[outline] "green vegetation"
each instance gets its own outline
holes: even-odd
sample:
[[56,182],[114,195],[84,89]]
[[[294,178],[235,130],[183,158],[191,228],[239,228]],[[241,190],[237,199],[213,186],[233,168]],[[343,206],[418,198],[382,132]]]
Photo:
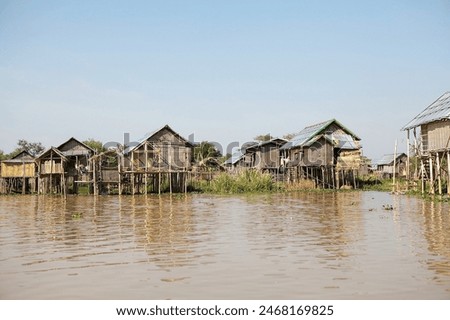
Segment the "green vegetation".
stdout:
[[196,161],[196,162],[200,162],[205,159],[210,158],[218,158],[222,156],[221,152],[217,149],[215,145],[207,141],[203,141],[195,146],[194,149],[194,157]]
[[0,161],[6,160],[7,159],[7,155],[4,154],[3,150],[0,149]]
[[100,141],[96,140],[92,138],[86,139],[88,140],[83,141],[83,143],[91,148],[98,154],[105,151],[107,150],[103,147],[103,143]]
[[264,142],[269,141],[274,138],[269,134],[271,133],[266,133],[268,134],[262,134],[258,135],[255,137],[254,138],[255,141],[259,141]]
[[233,176],[227,173],[221,173],[212,180],[208,182],[204,182],[200,187],[201,191],[207,192],[223,194],[255,193],[277,191],[281,190],[281,186],[274,182],[270,174],[262,173],[252,170],[247,170]]

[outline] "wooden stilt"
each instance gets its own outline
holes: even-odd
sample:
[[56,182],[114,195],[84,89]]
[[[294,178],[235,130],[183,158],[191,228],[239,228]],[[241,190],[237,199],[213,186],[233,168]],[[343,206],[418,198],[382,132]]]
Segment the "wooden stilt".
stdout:
[[395,142],[394,154],[393,165],[393,179],[392,192],[395,192],[396,190],[396,175],[397,165],[396,167],[397,159],[397,139]]
[[407,132],[407,155],[406,172],[406,180],[408,181],[408,185],[409,185],[410,175],[410,129],[408,129]]
[[121,167],[122,158],[120,157],[118,157],[118,174],[119,172],[118,179],[118,191],[119,195],[122,195],[122,169],[121,171],[122,165]]
[[148,142],[146,142],[144,146],[145,158],[145,168],[144,185],[145,189],[144,193],[147,194],[148,192],[148,182],[147,178],[148,166]]
[[158,172],[159,170],[158,175],[158,193],[160,196],[161,192],[161,150],[159,150],[158,155]]
[[22,161],[23,166],[22,171],[23,171],[22,174],[22,194],[25,194],[26,192],[26,179],[25,174],[26,176],[25,167],[25,163],[26,162]]
[[322,189],[325,189],[325,169],[324,167],[320,168],[322,169]]
[[131,155],[131,194],[134,195],[135,193],[135,181],[134,164],[134,153],[132,150]]
[[421,157],[421,171],[420,169],[421,175],[421,191],[423,195],[425,192],[425,168],[423,159]]
[[51,150],[50,155],[50,178],[49,187],[49,191],[51,194],[53,190],[52,189],[53,185],[52,187],[53,181],[53,150]]
[[441,173],[440,156],[438,152],[436,155],[436,167],[437,165],[436,172],[436,176],[438,180],[438,194],[441,195],[442,195],[442,188]]
[[429,157],[430,175],[430,193],[434,195],[435,194],[434,183],[433,161],[431,153]]
[[335,173],[334,166],[332,166],[331,169],[331,176],[333,189],[336,189]]
[[92,162],[93,170],[93,187],[94,195],[98,195],[98,187],[96,173],[97,169],[96,171],[96,163],[95,158]]

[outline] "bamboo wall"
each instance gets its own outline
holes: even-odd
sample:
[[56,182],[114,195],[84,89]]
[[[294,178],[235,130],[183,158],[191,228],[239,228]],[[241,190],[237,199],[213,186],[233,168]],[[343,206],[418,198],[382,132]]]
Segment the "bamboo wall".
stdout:
[[421,128],[422,140],[423,152],[426,153],[434,151],[445,150],[450,148],[450,121],[437,121],[422,126]]
[[41,168],[40,173],[43,174],[62,174],[63,172],[63,170],[62,165],[60,161],[56,162],[55,160],[46,160],[41,163]]
[[5,162],[1,163],[1,172],[0,170],[1,175],[0,176],[4,178],[23,177],[35,177],[35,164],[33,163],[12,163]]

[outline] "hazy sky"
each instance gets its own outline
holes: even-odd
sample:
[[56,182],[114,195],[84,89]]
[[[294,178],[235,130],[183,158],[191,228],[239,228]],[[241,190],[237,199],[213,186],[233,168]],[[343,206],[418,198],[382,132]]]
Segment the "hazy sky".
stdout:
[[167,124],[186,137],[193,133],[196,141],[207,140],[220,142],[224,145],[234,141],[244,143],[262,132],[278,136],[299,131],[306,126],[333,118],[337,119],[361,137],[365,154],[374,160],[385,153],[392,153],[396,137],[404,150],[405,135],[400,128],[450,88],[450,0],[305,1],[301,0],[153,1],[0,1],[0,149],[10,153],[20,138],[56,146],[73,136],[81,140],[93,138],[103,141],[121,141],[124,132],[130,133],[132,140]]

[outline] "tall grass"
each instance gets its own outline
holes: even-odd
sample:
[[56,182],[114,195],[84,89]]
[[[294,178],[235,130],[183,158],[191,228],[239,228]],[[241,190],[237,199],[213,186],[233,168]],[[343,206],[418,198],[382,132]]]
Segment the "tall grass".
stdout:
[[206,192],[226,194],[247,193],[267,192],[279,190],[281,188],[278,184],[274,182],[271,175],[252,170],[247,170],[234,175],[227,173],[221,173],[208,183],[203,184],[202,189]]

